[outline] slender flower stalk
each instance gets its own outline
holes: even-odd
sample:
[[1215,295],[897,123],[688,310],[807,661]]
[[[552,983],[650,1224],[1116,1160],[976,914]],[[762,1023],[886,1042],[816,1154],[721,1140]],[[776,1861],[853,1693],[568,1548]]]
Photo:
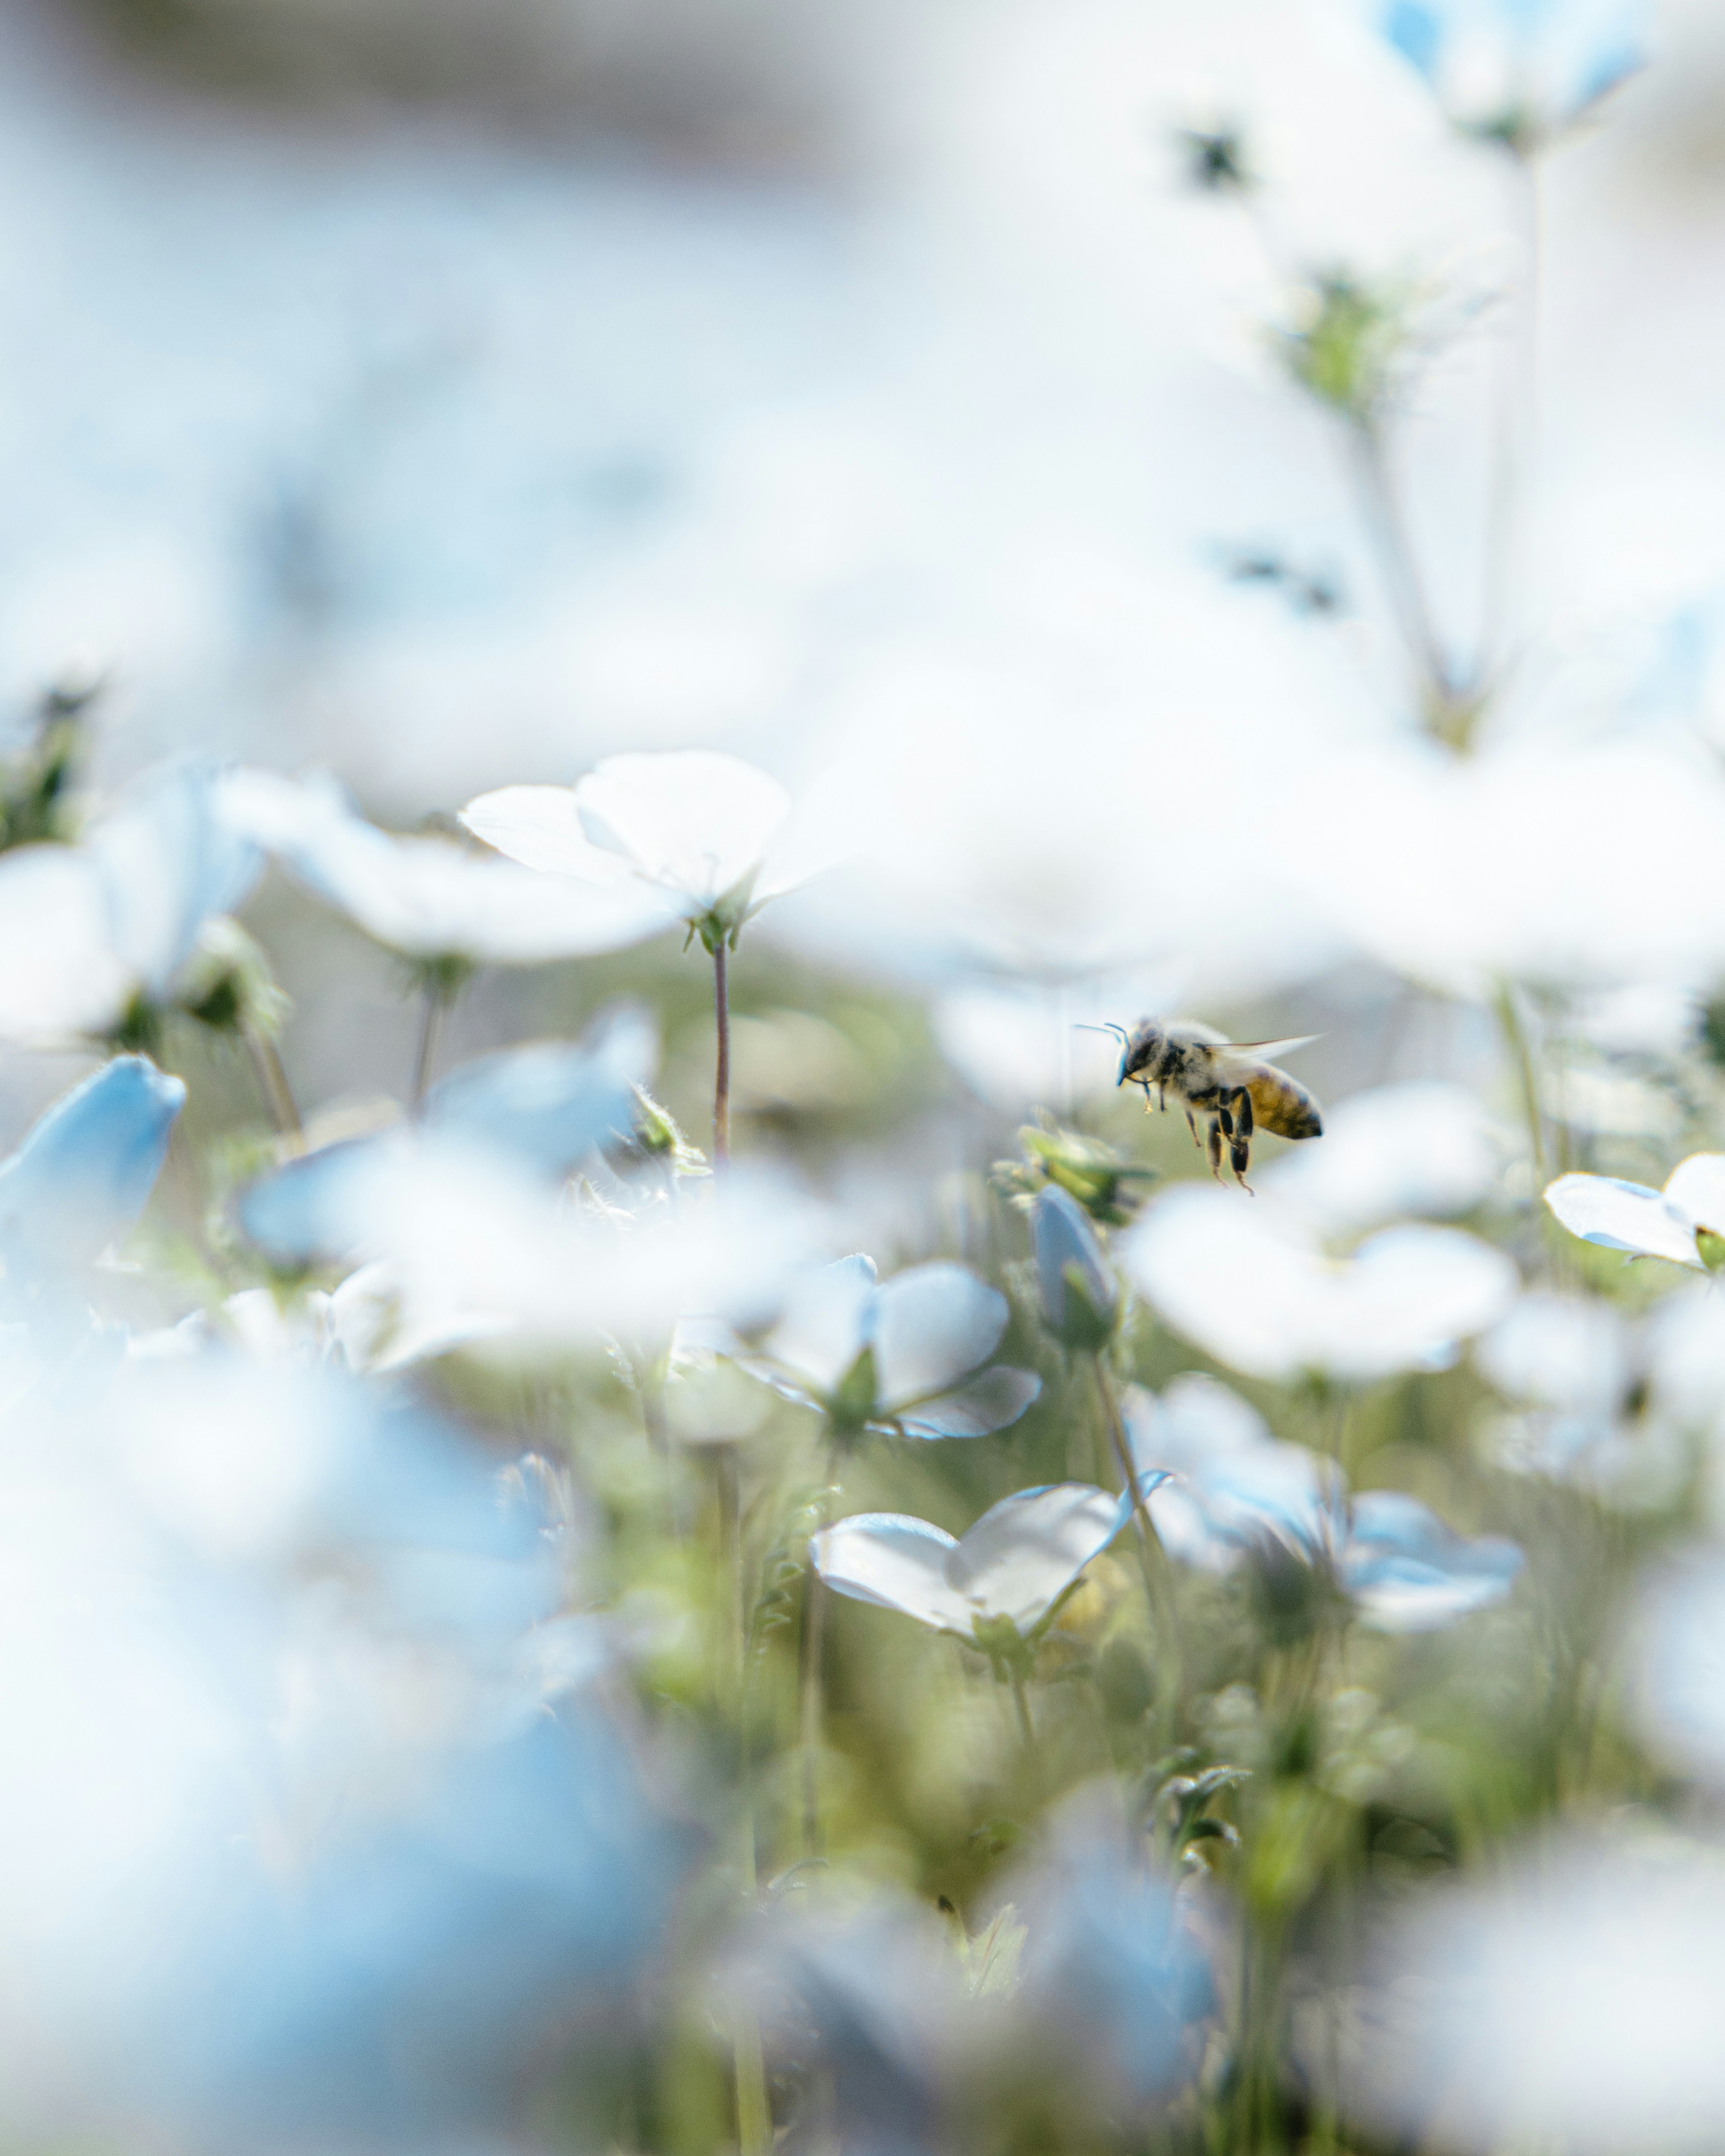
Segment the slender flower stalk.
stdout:
[[716,1044],[713,1127],[714,1163],[721,1164],[729,1158],[730,1025],[727,972],[727,945],[722,937],[713,947],[714,983]]
[[291,1142],[295,1152],[304,1150],[304,1127],[279,1050],[269,1034],[248,1028],[243,1036],[258,1080],[260,1091],[279,1135]]
[[423,991],[421,1020],[410,1086],[409,1111],[417,1118],[422,1112],[434,1062],[437,1042],[446,1004],[445,993],[440,983],[429,978]]
[[1164,1691],[1170,1729],[1178,1722],[1179,1701],[1183,1689],[1183,1656],[1171,1569],[1134,1463],[1117,1394],[1101,1351],[1091,1357],[1091,1366],[1101,1414],[1125,1493],[1129,1496],[1137,1531],[1137,1546],[1149,1609],[1159,1645],[1167,1658],[1168,1680]]
[[[721,1567],[725,1607],[716,1689],[721,1714],[730,1722],[737,1749],[739,1792],[736,1848],[742,1898],[750,1907],[755,1903],[758,1887],[747,1707],[747,1624],[741,1527],[739,1466],[736,1445],[726,1443],[714,1445]],[[734,2009],[732,2024],[736,2112],[739,2156],[768,2156],[774,2143],[758,2010],[752,1999],[742,1999]]]

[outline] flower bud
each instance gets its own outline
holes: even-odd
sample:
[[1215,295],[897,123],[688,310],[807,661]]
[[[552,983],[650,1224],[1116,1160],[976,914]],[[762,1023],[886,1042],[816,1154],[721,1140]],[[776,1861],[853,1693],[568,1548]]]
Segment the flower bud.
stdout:
[[1040,1126],[1026,1127],[1019,1132],[1023,1160],[996,1163],[993,1173],[997,1186],[1014,1194],[1017,1202],[1028,1205],[1040,1191],[1052,1183],[1069,1193],[1093,1219],[1106,1225],[1124,1225],[1131,1220],[1137,1198],[1129,1187],[1134,1181],[1154,1179],[1157,1170],[1127,1163],[1111,1146],[1059,1125],[1045,1115]]
[[1039,1194],[1030,1209],[1033,1248],[1045,1322],[1061,1345],[1076,1352],[1098,1353],[1112,1336],[1120,1302],[1117,1287],[1086,1212],[1065,1189],[1052,1183]]
[[273,1039],[278,1034],[291,1007],[289,998],[274,981],[264,953],[254,938],[229,916],[218,915],[205,922],[182,973],[176,1000],[184,1014],[212,1029],[258,1039]]

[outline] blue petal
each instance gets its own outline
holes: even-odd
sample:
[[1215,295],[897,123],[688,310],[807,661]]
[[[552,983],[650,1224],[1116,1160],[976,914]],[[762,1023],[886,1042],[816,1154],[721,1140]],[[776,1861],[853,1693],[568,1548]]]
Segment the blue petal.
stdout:
[[1041,1380],[1033,1373],[1008,1366],[996,1366],[970,1380],[962,1387],[896,1415],[891,1426],[905,1435],[925,1439],[969,1438],[993,1433],[1017,1420],[1041,1393]]
[[629,1017],[610,1022],[596,1038],[578,1043],[545,1042],[487,1056],[460,1066],[433,1091],[426,1101],[424,1122],[434,1131],[501,1150],[552,1181],[561,1181],[614,1133],[628,1131],[633,1116],[632,1086],[649,1075],[650,1034]]
[[91,1262],[141,1214],[163,1166],[172,1127],[186,1097],[185,1086],[140,1055],[118,1056],[54,1104],[33,1127],[19,1149],[0,1166],[0,1245],[11,1286]]
[[240,1225],[249,1239],[274,1260],[299,1264],[345,1253],[350,1240],[347,1199],[355,1170],[362,1165],[375,1147],[376,1140],[357,1139],[331,1145],[287,1164],[251,1185],[242,1195],[238,1207]]
[[1444,40],[1444,28],[1435,11],[1419,0],[1391,0],[1383,15],[1381,27],[1384,36],[1428,80],[1435,75]]
[[1101,1317],[1111,1312],[1117,1300],[1117,1290],[1087,1215],[1066,1190],[1050,1184],[1038,1194],[1031,1214],[1033,1247],[1042,1303],[1050,1325],[1057,1336],[1065,1333],[1067,1322],[1067,1269],[1076,1267],[1093,1312]]

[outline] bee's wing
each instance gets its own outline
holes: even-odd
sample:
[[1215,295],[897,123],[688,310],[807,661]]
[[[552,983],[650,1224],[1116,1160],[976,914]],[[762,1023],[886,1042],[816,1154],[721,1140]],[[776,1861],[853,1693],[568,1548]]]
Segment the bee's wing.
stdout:
[[1292,1052],[1322,1038],[1317,1035],[1306,1035],[1250,1043],[1225,1042],[1217,1044],[1218,1047],[1246,1058],[1265,1062],[1270,1062],[1278,1055]]

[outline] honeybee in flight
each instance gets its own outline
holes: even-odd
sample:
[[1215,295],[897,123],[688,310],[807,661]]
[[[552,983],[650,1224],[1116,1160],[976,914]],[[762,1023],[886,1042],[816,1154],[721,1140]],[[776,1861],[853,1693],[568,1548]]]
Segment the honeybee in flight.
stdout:
[[1153,1088],[1158,1108],[1165,1108],[1168,1090],[1182,1103],[1196,1143],[1200,1143],[1194,1110],[1206,1117],[1208,1155],[1212,1172],[1219,1181],[1223,1142],[1227,1141],[1232,1172],[1244,1189],[1252,1137],[1259,1127],[1292,1141],[1320,1137],[1323,1128],[1318,1104],[1304,1086],[1266,1059],[1305,1045],[1317,1035],[1246,1044],[1231,1043],[1214,1029],[1198,1022],[1146,1017],[1130,1033],[1118,1024],[1086,1029],[1113,1033],[1122,1044],[1117,1083],[1142,1086],[1148,1113]]

